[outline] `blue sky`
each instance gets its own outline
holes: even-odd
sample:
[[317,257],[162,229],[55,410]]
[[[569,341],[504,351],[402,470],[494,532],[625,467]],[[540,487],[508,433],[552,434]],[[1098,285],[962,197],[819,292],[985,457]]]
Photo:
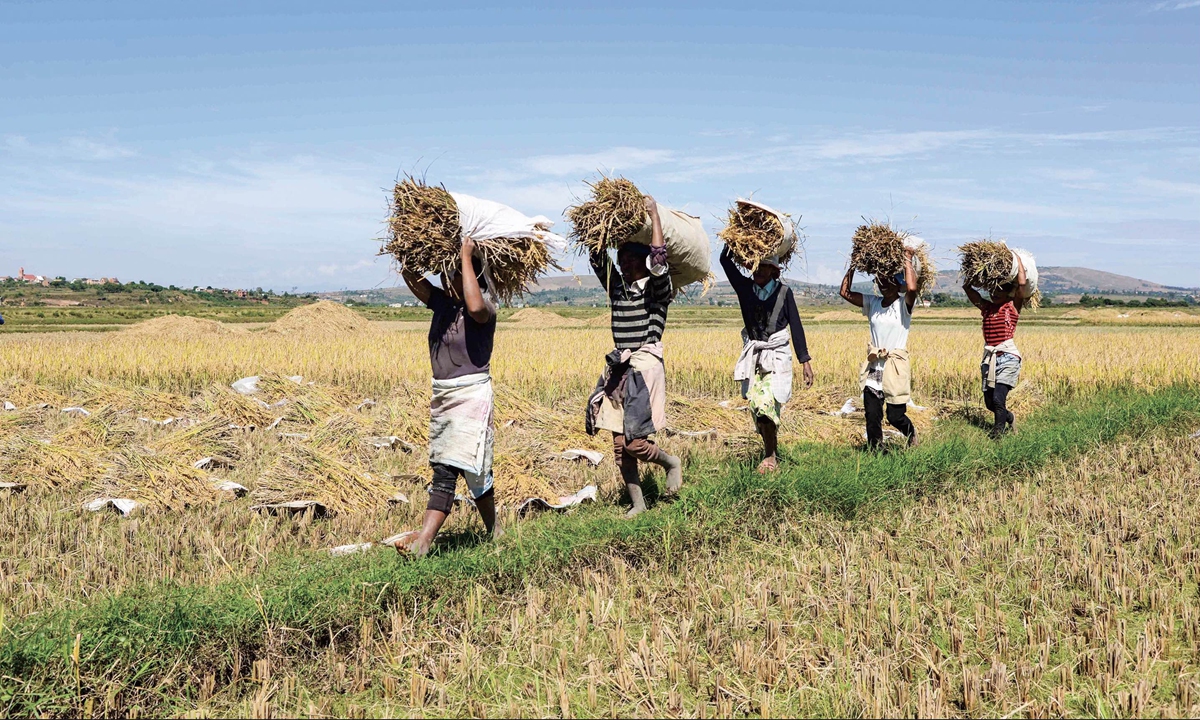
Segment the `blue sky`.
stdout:
[[840,276],[860,216],[883,217],[932,241],[947,266],[963,240],[991,235],[1032,250],[1045,265],[1084,265],[1175,285],[1200,286],[1200,1],[757,4],[739,8],[728,3],[606,3],[507,7],[468,3],[2,2],[0,21],[0,275],[26,270],[67,277],[108,275],[167,283],[314,290],[397,285],[385,260],[375,258],[385,210],[384,189],[402,172],[424,173],[431,181],[557,219],[598,169],[624,174],[666,204],[699,214],[714,233],[730,200],[747,194],[803,218],[808,256],[790,275],[828,283]]

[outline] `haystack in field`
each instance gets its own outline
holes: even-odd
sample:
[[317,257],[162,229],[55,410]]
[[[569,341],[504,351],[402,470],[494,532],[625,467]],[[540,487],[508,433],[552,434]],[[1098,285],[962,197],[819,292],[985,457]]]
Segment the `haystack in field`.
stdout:
[[577,318],[563,316],[556,313],[533,308],[523,308],[514,313],[508,321],[525,328],[579,327],[586,325],[583,321]]
[[782,267],[786,267],[792,258],[796,247],[796,231],[790,217],[758,203],[745,200],[739,200],[730,208],[726,227],[718,233],[718,237],[728,246],[735,260],[746,269],[754,271],[762,260],[775,257]]
[[361,332],[370,328],[369,321],[359,314],[341,304],[326,300],[295,308],[274,322],[265,332],[283,334],[308,335],[341,335]]
[[877,277],[892,277],[904,271],[905,247],[915,247],[915,267],[919,294],[928,295],[936,284],[937,270],[930,253],[928,244],[904,231],[898,231],[883,223],[872,221],[859,226],[854,234],[850,263],[855,270]]
[[114,455],[108,471],[94,487],[100,496],[131,499],[148,508],[178,512],[190,507],[217,502],[222,496],[206,473],[177,458],[129,446]]
[[526,292],[528,287],[550,268],[558,268],[550,250],[564,248],[561,239],[549,232],[552,222],[543,216],[530,218],[507,206],[461,194],[452,194],[441,186],[430,186],[420,179],[409,177],[396,184],[392,195],[387,222],[387,235],[380,253],[393,256],[401,267],[419,274],[447,274],[457,271],[461,263],[462,238],[469,237],[474,240],[491,292],[506,302]]
[[178,340],[189,340],[207,337],[234,334],[236,330],[214,320],[170,314],[130,325],[121,332],[129,335]]

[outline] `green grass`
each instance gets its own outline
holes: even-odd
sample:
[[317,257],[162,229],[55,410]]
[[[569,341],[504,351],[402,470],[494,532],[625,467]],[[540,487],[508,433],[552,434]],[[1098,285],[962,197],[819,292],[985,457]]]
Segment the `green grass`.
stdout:
[[[474,584],[482,583],[500,592],[523,587],[526,579],[552,580],[616,554],[632,562],[650,558],[668,565],[690,553],[719,549],[730,532],[766,538],[783,518],[817,508],[850,517],[869,513],[880,504],[968,485],[982,477],[1023,477],[1053,461],[1069,459],[1122,436],[1138,437],[1161,428],[1176,431],[1197,418],[1200,390],[1190,386],[1147,393],[1109,393],[1042,412],[1022,423],[1020,435],[992,444],[980,430],[949,421],[925,445],[913,451],[883,455],[865,454],[849,448],[819,445],[793,446],[781,473],[761,477],[745,464],[701,459],[691,464],[688,488],[675,503],[662,504],[631,522],[620,520],[615,509],[598,505],[567,516],[549,516],[514,527],[499,546],[466,542],[416,563],[385,552],[337,559],[313,552],[281,558],[255,579],[204,587],[180,586],[164,582],[97,600],[76,610],[0,624],[0,708],[11,714],[67,713],[89,691],[105,692],[111,681],[141,692],[179,692],[162,683],[188,669],[204,668],[223,679],[231,674],[232,647],[238,649],[244,667],[270,642],[273,649],[320,646],[331,633],[358,626],[367,616],[382,620],[397,603],[449,601]],[[80,647],[78,667],[70,656],[77,635]]]

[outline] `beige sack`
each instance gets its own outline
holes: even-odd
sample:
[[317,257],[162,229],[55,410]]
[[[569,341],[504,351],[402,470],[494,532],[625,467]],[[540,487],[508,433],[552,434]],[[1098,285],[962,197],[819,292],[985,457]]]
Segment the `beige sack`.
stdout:
[[[660,220],[667,249],[673,287],[677,291],[690,284],[707,280],[711,273],[711,248],[709,239],[700,218],[658,204]],[[646,223],[629,241],[649,245],[652,240],[652,226],[648,217]]]

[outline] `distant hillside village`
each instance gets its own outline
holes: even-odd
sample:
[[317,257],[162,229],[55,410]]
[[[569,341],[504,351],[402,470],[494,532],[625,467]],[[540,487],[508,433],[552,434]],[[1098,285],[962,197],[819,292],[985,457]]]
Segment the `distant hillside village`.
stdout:
[[313,296],[309,294],[276,293],[262,288],[248,289],[232,289],[196,286],[183,288],[172,285],[166,286],[144,281],[122,282],[118,277],[78,278],[70,279],[26,272],[23,266],[15,276],[0,276],[0,305],[9,306],[87,307],[87,306],[173,303],[186,302],[223,305],[283,304],[288,305],[310,300]]
[[13,276],[0,276],[0,283],[23,283],[51,287],[52,284],[77,286],[81,287],[88,286],[99,286],[107,284],[120,285],[120,280],[114,277],[90,278],[78,278],[68,281],[64,277],[51,278],[41,275],[25,273],[25,268],[21,267],[17,275]]

